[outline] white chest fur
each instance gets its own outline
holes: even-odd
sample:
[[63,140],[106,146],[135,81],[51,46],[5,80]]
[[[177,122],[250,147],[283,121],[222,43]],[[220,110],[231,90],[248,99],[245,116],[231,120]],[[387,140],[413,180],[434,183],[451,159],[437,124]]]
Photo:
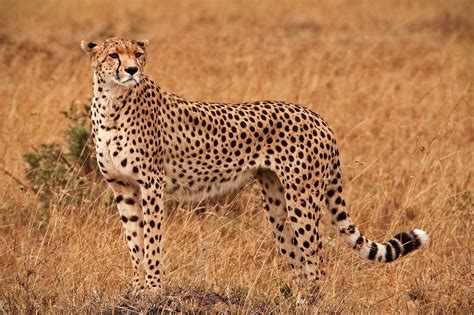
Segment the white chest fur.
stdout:
[[113,102],[113,98],[100,97],[95,99],[92,109],[92,121],[94,133],[94,139],[98,164],[101,171],[106,178],[112,178],[123,177],[129,175],[126,168],[122,165],[125,158],[126,152],[124,152],[124,142],[125,140],[118,127],[121,122],[117,118],[120,110],[117,105]]

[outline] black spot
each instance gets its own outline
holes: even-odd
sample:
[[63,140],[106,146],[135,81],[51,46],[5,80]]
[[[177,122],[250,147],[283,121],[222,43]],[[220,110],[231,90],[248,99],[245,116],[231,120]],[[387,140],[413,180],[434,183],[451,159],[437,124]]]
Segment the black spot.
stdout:
[[137,222],[139,218],[137,217],[139,216],[134,215],[130,217],[129,220],[129,221],[133,222]]
[[346,219],[347,217],[346,212],[342,211],[344,212],[339,213],[336,218],[337,221],[342,221]]
[[116,203],[120,203],[124,199],[122,195],[117,195],[115,199]]
[[138,167],[134,166],[132,170],[134,174],[135,173],[138,173],[139,171]]
[[122,167],[125,167],[127,164],[127,158],[126,158],[122,160],[121,163]]
[[354,225],[350,225],[347,229],[347,230],[350,234],[354,234],[355,232],[355,227]]
[[125,201],[125,203],[129,205],[133,205],[135,204],[135,200],[132,198],[127,198]]

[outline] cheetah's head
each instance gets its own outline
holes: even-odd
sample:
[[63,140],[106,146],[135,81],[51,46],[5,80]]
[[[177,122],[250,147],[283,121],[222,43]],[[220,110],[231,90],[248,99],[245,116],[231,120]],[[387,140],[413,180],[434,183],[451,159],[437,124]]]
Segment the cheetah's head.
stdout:
[[91,42],[81,41],[81,48],[90,56],[93,70],[95,75],[104,83],[128,87],[132,86],[138,82],[143,72],[146,61],[146,55],[145,48],[148,44],[148,40],[137,41],[114,38],[110,38],[97,45]]

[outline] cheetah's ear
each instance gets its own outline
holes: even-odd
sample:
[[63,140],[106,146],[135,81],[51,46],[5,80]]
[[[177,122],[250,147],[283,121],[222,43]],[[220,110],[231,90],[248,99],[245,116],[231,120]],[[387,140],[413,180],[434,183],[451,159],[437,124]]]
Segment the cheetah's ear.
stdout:
[[86,53],[90,55],[94,53],[97,46],[98,45],[92,42],[87,42],[82,40],[80,46]]
[[137,42],[137,43],[140,47],[145,48],[147,45],[148,47],[149,41],[147,39],[143,39],[143,40]]

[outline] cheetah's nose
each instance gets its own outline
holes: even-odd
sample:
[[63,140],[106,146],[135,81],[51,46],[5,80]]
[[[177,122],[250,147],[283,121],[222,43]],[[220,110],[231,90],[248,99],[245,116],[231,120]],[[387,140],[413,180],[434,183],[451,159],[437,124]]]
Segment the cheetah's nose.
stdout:
[[131,75],[135,74],[138,70],[138,68],[136,67],[127,67],[125,70],[125,72],[129,73]]

